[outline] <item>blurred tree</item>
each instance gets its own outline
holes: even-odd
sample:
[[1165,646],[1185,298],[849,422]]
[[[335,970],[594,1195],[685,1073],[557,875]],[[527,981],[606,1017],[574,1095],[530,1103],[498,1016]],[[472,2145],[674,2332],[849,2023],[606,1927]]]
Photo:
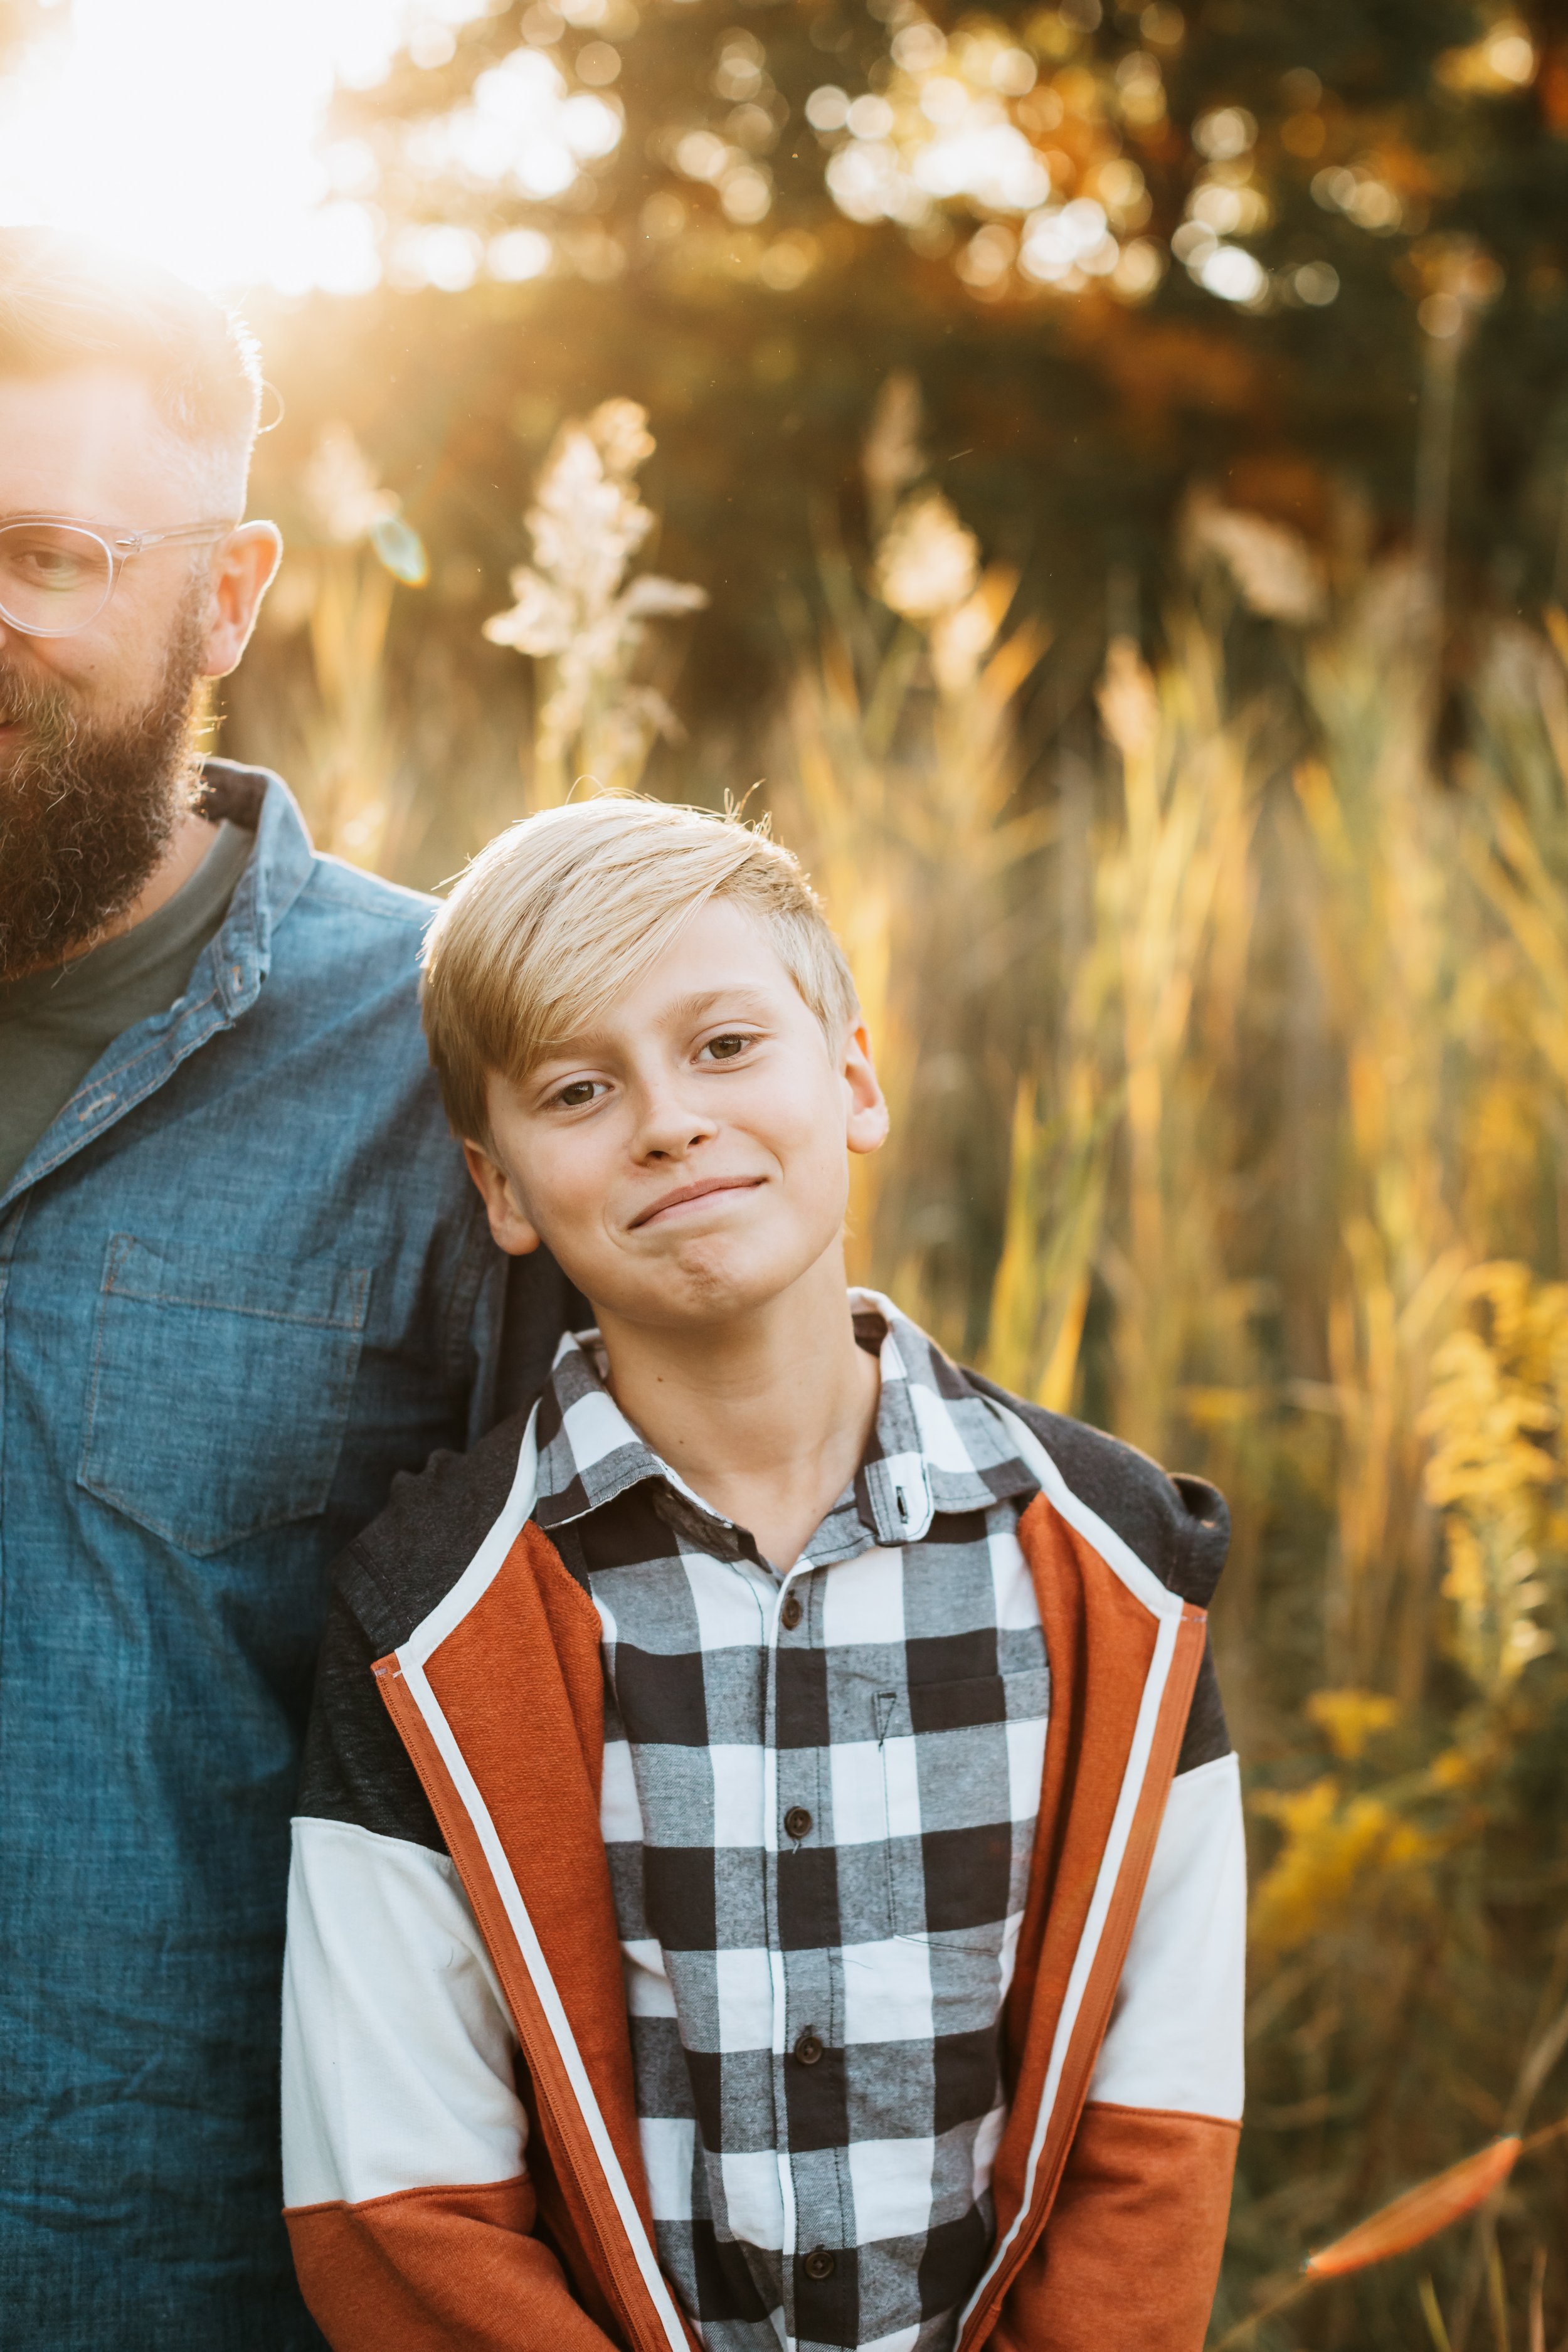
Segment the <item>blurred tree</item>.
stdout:
[[[1524,15],[1479,0],[1309,0],[1287,11],[1244,0],[1040,7],[1002,0],[981,14],[898,0],[506,0],[461,26],[426,26],[381,89],[342,98],[341,169],[376,188],[393,284],[574,278],[603,291],[597,302],[537,287],[514,313],[594,347],[629,312],[649,362],[690,349],[692,375],[730,339],[715,312],[743,320],[749,405],[773,406],[782,436],[799,432],[803,378],[853,377],[858,399],[898,359],[916,363],[938,413],[1001,471],[996,509],[1031,511],[1037,526],[1081,523],[1039,480],[1070,451],[1110,541],[1163,520],[1148,494],[1204,468],[1229,475],[1232,497],[1328,533],[1331,477],[1349,471],[1397,519],[1414,496],[1413,416],[1427,345],[1468,342],[1458,520],[1477,552],[1506,539],[1506,585],[1546,586],[1559,565],[1561,482],[1568,455],[1568,23],[1557,4]],[[720,349],[709,430],[745,433]]]
[[1542,0],[1527,19],[1470,0],[1216,0],[1117,8],[1075,0],[1044,10],[1000,0],[982,16],[890,0],[509,0],[463,22],[468,0],[438,3],[382,86],[340,94],[326,156],[337,203],[371,205],[382,222],[385,284],[362,299],[254,306],[290,416],[265,450],[258,491],[282,511],[321,425],[350,421],[432,545],[426,635],[446,604],[454,657],[489,692],[501,673],[473,638],[519,558],[528,493],[561,420],[615,395],[645,404],[659,440],[649,495],[666,519],[659,566],[710,590],[681,704],[743,731],[775,669],[780,591],[815,575],[824,535],[862,542],[859,444],[879,385],[900,367],[919,377],[931,425],[932,477],[1056,627],[1044,725],[1083,702],[1107,626],[1136,629],[1160,607],[1173,514],[1194,484],[1300,530],[1340,564],[1416,526],[1430,550],[1452,534],[1453,605],[1524,604],[1568,584],[1568,9]]

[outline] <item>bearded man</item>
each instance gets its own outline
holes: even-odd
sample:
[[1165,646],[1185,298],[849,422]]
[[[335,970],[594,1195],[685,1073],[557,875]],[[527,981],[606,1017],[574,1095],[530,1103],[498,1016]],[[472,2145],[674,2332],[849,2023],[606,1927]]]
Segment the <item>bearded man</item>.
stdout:
[[199,685],[239,662],[281,548],[273,524],[242,520],[260,384],[249,336],[204,297],[39,231],[0,230],[0,2338],[18,2352],[285,2352],[321,2342],[295,2291],[279,2208],[276,2053],[289,1823],[331,1556],[383,1505],[393,1475],[485,1429],[549,1365],[564,1303],[554,1270],[511,1292],[441,1113],[418,1030],[416,962],[428,903],[314,854],[298,808],[278,778],[193,754]]

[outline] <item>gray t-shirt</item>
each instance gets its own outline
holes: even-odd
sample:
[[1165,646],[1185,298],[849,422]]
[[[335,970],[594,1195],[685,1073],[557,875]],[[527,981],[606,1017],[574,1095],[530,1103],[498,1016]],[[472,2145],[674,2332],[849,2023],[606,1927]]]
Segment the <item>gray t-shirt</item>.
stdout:
[[186,987],[197,958],[219,929],[254,845],[255,835],[225,821],[199,868],[169,901],[131,929],[67,964],[0,984],[0,1192],[5,1189],[102,1054],[127,1028],[174,1005]]

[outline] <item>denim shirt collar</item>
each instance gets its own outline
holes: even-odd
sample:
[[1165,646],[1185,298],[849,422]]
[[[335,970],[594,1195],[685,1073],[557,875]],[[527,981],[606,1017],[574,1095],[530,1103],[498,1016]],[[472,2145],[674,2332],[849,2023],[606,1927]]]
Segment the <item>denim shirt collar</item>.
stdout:
[[0,1214],[37,1181],[62,1165],[163,1086],[176,1068],[214,1034],[235,1024],[254,1003],[268,974],[275,930],[309,879],[315,854],[300,809],[280,777],[219,760],[203,763],[203,813],[256,829],[256,845],[218,931],[198,958],[184,992],[169,1010],[135,1024],[116,1038],[63,1108],[0,1198]]

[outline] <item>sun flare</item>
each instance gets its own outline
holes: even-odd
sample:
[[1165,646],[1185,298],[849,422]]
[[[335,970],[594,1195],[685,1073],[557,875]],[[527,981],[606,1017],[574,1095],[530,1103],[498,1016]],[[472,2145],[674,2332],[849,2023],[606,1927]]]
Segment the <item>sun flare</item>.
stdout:
[[322,121],[334,81],[374,82],[412,26],[437,17],[452,23],[477,13],[484,0],[77,0],[70,16],[0,89],[0,222],[37,222],[94,234],[216,290],[268,284],[296,292],[317,285],[345,293],[370,287],[378,276],[375,216],[321,150]]

